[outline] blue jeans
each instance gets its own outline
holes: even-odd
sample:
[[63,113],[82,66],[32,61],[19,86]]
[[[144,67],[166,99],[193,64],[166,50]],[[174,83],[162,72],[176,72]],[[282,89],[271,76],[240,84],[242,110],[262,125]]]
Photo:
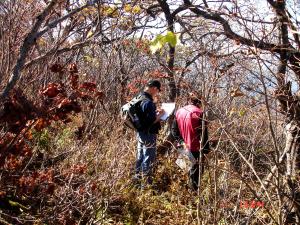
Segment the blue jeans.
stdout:
[[156,139],[157,135],[155,134],[151,134],[142,132],[138,132],[137,135],[137,142],[138,140],[137,149],[136,164],[135,177],[136,179],[140,179],[144,177],[144,175],[148,183],[152,182],[151,178],[153,167],[154,161],[155,163],[156,153]]

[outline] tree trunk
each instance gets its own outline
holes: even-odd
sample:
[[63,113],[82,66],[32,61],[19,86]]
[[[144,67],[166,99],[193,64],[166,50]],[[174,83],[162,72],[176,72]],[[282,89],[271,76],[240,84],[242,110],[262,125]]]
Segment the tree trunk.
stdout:
[[285,209],[287,211],[285,212],[286,218],[285,224],[289,224],[291,223],[295,224],[299,224],[300,220],[300,192],[298,182],[298,178],[300,166],[300,132],[299,121],[292,120],[287,123],[285,128],[286,138],[286,143],[285,150],[287,150],[286,173],[286,180],[288,189],[288,193],[289,198],[287,198]]

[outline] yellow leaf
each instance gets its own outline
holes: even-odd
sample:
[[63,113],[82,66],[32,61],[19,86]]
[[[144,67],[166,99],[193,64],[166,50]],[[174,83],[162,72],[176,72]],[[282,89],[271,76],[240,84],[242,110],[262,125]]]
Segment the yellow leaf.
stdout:
[[246,110],[245,109],[241,109],[239,112],[240,117],[242,117],[246,114]]
[[91,7],[88,7],[82,10],[82,15],[85,16],[89,16],[94,15],[98,12],[97,11],[95,8]]
[[141,9],[139,5],[137,5],[132,8],[132,12],[133,14],[137,14],[141,12]]
[[119,15],[119,13],[117,7],[113,7],[115,6],[111,7],[109,6],[105,8],[104,15],[114,18],[118,17]]
[[93,31],[92,30],[88,32],[87,37],[87,38],[91,38],[89,37],[93,36]]
[[101,14],[105,16],[108,16],[112,18],[115,18],[119,16],[119,13],[117,7],[114,6],[104,5],[102,6],[101,7]]
[[117,18],[119,16],[119,12],[117,9],[115,10],[114,11],[111,15],[108,16],[111,16],[113,18]]
[[85,61],[89,62],[93,62],[93,58],[90,56],[89,55],[85,55],[84,57]]
[[132,9],[131,5],[130,4],[126,4],[124,8],[124,11],[128,13],[130,13]]
[[46,42],[44,38],[40,38],[37,40],[37,44],[40,46],[46,46],[47,43]]

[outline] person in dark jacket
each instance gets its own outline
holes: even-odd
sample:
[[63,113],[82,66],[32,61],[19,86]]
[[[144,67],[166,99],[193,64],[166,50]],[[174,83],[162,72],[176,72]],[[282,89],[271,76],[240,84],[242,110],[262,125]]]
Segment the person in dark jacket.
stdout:
[[[205,124],[203,135],[203,147],[204,148],[200,149],[201,146],[202,128],[203,111],[201,109],[201,102],[200,97],[195,94],[196,93],[191,93],[189,97],[189,104],[177,110],[171,129],[172,134],[178,142],[183,142],[186,149],[191,152],[197,163],[194,163],[189,173],[190,182],[193,189],[196,190],[198,189],[199,179],[199,162],[200,150],[204,154],[209,153],[208,130]],[[204,168],[203,165],[203,160],[201,163],[201,167],[202,173]]]
[[158,110],[153,100],[154,96],[155,98],[161,90],[161,83],[157,80],[150,80],[146,85],[144,91],[140,94],[144,96],[144,98],[140,104],[138,115],[141,124],[141,128],[137,132],[137,152],[136,161],[134,181],[139,182],[144,178],[148,184],[152,184],[152,175],[153,165],[155,161],[156,155],[156,145],[157,135],[161,127],[160,123],[160,119],[164,112],[163,110]]

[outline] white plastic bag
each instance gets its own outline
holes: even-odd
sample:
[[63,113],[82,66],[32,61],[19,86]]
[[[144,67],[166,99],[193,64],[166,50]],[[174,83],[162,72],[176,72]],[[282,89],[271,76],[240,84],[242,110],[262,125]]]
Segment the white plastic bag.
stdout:
[[178,147],[177,150],[179,154],[179,155],[176,161],[175,162],[184,172],[188,173],[196,162],[196,160],[190,151],[189,151],[182,147]]

